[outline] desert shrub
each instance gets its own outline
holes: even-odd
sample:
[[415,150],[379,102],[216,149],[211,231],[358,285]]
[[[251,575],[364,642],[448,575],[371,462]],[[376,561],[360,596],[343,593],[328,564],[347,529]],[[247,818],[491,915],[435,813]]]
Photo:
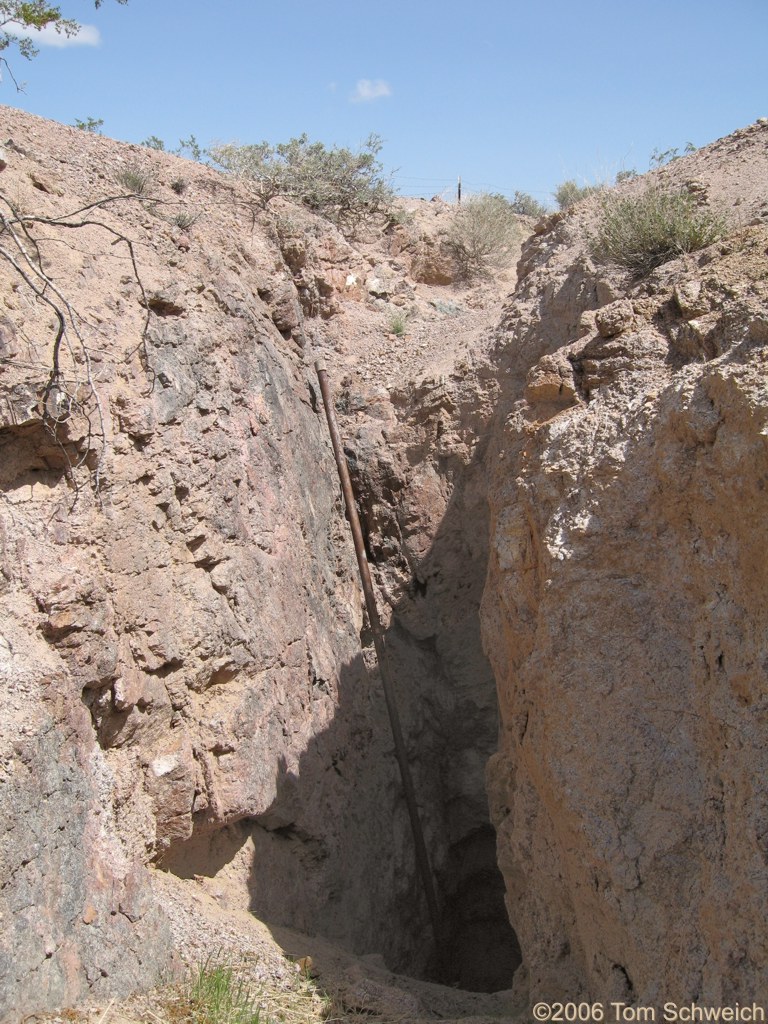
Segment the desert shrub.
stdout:
[[197,162],[202,162],[208,156],[208,152],[198,142],[194,134],[190,134],[188,138],[179,140],[179,146],[173,151],[176,155],[185,156]]
[[171,221],[173,225],[184,231],[189,230],[196,223],[199,218],[199,215],[185,210],[175,212]]
[[104,124],[104,119],[100,118],[94,118],[90,116],[85,119],[76,118],[73,124],[74,127],[87,132],[97,134],[101,134],[101,129]]
[[287,196],[343,226],[353,227],[373,214],[388,212],[394,197],[393,190],[377,157],[382,145],[378,136],[371,135],[359,152],[337,147],[328,148],[321,142],[312,143],[305,134],[274,147],[266,142],[250,145],[225,144],[213,146],[209,152],[212,159],[225,169],[253,183],[259,199],[265,204],[278,195]]
[[120,169],[115,176],[117,183],[129,193],[141,196],[145,195],[151,191],[155,183],[154,176],[152,172],[137,165],[131,164]]
[[518,214],[539,219],[548,213],[547,207],[529,194],[517,190],[514,194],[514,198],[510,204],[513,211]]
[[625,267],[638,277],[646,274],[656,267],[682,254],[701,249],[722,237],[727,232],[727,222],[723,215],[697,204],[696,199],[685,191],[652,185],[633,195],[606,194],[602,201],[598,229],[590,245],[593,254],[598,260]]
[[555,193],[555,199],[560,210],[567,210],[585,198],[601,190],[602,186],[585,184],[580,187],[575,180],[571,179],[563,182],[559,185]]
[[388,324],[389,332],[397,337],[404,337],[406,333],[408,320],[408,316],[406,312],[401,310],[393,312],[390,316]]
[[[681,154],[676,146],[665,150],[661,150],[657,147],[652,152],[649,159],[649,168],[654,169],[659,168],[680,158]],[[690,141],[685,144],[683,155],[688,155],[696,151],[697,147]]]
[[510,250],[518,236],[519,230],[517,217],[510,203],[502,196],[494,194],[479,194],[469,198],[457,211],[449,232],[448,243],[452,251],[459,273],[466,279],[487,276],[492,269],[504,267],[510,261]]
[[409,225],[413,223],[415,218],[413,213],[399,206],[392,206],[387,213],[388,222],[387,227],[393,227]]

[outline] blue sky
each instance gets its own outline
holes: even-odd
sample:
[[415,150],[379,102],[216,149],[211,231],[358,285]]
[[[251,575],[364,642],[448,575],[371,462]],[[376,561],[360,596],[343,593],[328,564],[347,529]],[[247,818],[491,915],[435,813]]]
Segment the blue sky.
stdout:
[[68,124],[87,117],[104,118],[103,134],[137,143],[154,134],[171,146],[193,133],[203,146],[215,141],[280,142],[303,132],[326,143],[358,147],[372,131],[385,139],[381,158],[402,193],[413,195],[449,194],[460,174],[466,190],[527,191],[545,202],[562,179],[609,180],[620,169],[646,170],[652,149],[705,144],[768,113],[768,0],[463,0],[354,0],[282,0],[218,0],[130,0],[126,7],[107,0],[97,12],[89,0],[59,0],[63,13],[90,27],[79,45],[43,46],[32,63],[8,53],[16,77],[28,83],[19,95],[6,73],[0,86],[0,101]]

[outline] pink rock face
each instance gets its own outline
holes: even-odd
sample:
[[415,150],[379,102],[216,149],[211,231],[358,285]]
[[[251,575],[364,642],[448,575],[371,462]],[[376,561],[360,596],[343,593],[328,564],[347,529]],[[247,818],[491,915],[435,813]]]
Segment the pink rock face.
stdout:
[[[2,510],[2,736],[17,748],[2,764],[2,808],[12,826],[0,851],[2,877],[16,877],[0,939],[3,997],[10,1007],[52,1006],[150,983],[166,968],[171,950],[161,907],[144,908],[137,894],[145,868],[191,837],[207,836],[245,819],[266,837],[272,828],[313,830],[305,819],[326,818],[318,843],[332,849],[354,835],[355,800],[341,795],[358,774],[343,763],[370,751],[369,679],[359,657],[360,607],[324,422],[310,400],[309,378],[296,340],[301,308],[287,269],[276,275],[271,306],[257,291],[281,257],[264,232],[241,229],[236,205],[193,230],[194,243],[180,255],[170,225],[152,218],[138,205],[100,213],[104,227],[82,228],[83,249],[54,245],[45,269],[80,315],[60,356],[64,390],[71,400],[60,422],[44,421],[39,400],[51,372],[52,312],[4,270],[7,322],[3,330]],[[33,156],[15,155],[10,174],[50,218],[85,205],[90,185],[78,168],[93,140],[16,112],[8,112]],[[182,165],[189,179],[184,201],[205,205],[217,177],[203,168],[168,159],[157,187],[174,203],[170,183]],[[55,160],[67,160],[64,195],[41,194],[27,180],[28,162]],[[384,908],[404,895],[392,872],[383,872],[371,898]],[[108,178],[127,147],[97,139],[98,160]],[[137,280],[124,242],[112,246],[116,233],[143,246]],[[390,761],[369,785],[376,790],[395,776]],[[386,820],[365,839],[373,847],[385,844]],[[318,887],[316,914],[338,877]],[[359,915],[348,930],[359,935],[372,927]],[[333,726],[344,688],[344,726]],[[336,915],[342,922],[351,892]]]
[[[598,333],[579,340],[577,309],[561,304],[565,288],[586,308],[599,306],[597,271],[581,257],[587,212],[536,240],[524,257],[530,268],[508,335],[509,381],[491,450],[491,561],[482,609],[484,641],[496,673],[502,718],[500,748],[488,767],[489,790],[510,914],[523,948],[524,969],[517,981],[532,1000],[590,999],[660,1006],[665,1000],[714,1006],[761,999],[768,987],[764,893],[768,878],[764,784],[767,769],[765,708],[768,567],[764,529],[768,514],[768,361],[761,327],[768,303],[764,273],[765,227],[752,226],[730,244],[662,266],[646,283],[624,284],[628,299],[615,301],[597,321]],[[697,155],[698,166],[733,199],[739,188],[752,204],[761,201],[752,186],[757,169],[766,170],[764,126],[743,133],[748,156],[740,183],[722,142]],[[582,390],[577,404],[565,409],[534,403],[561,359],[566,353]],[[685,318],[687,297],[701,302],[702,290],[684,286],[705,263],[710,348],[691,349]],[[522,374],[534,362],[538,368],[523,394]],[[620,321],[632,331],[614,338]]]
[[[449,955],[469,968],[457,981],[504,989],[517,961],[494,862],[482,768],[495,743],[497,721],[492,674],[480,647],[477,611],[487,555],[486,511],[476,453],[494,384],[488,369],[481,387],[465,361],[457,380],[447,378],[476,314],[429,291],[419,296],[379,240],[364,255],[321,219],[280,200],[254,219],[241,186],[204,167],[6,111],[27,156],[15,152],[4,174],[26,209],[50,221],[101,197],[126,163],[151,164],[159,202],[197,216],[182,247],[172,223],[137,201],[99,207],[98,224],[76,230],[45,224],[44,270],[73,309],[54,387],[50,385],[56,328],[50,311],[3,262],[4,319],[0,325],[0,603],[1,811],[11,826],[0,844],[4,907],[0,943],[0,1017],[148,987],[166,972],[174,950],[167,907],[146,895],[157,867],[206,884],[233,908],[327,937],[417,973],[429,967],[431,942],[386,714],[368,634],[309,345],[334,354],[336,398],[349,413],[344,426],[388,629],[387,638],[429,849],[457,939]],[[385,299],[364,289],[373,271],[439,331],[440,383],[410,386],[408,373],[433,361],[430,346],[389,340]],[[62,192],[41,192],[29,181],[30,166],[55,164]],[[493,882],[481,900],[472,895],[489,875]]]
[[[502,901],[484,785],[484,765],[497,746],[497,691],[503,729],[487,779],[510,915],[523,945],[518,996],[745,1001],[765,990],[764,690],[767,564],[761,544],[766,516],[766,236],[757,184],[766,180],[765,127],[748,129],[668,169],[704,181],[710,201],[735,202],[754,223],[730,242],[662,268],[633,288],[608,268],[596,269],[583,246],[594,207],[548,219],[520,258],[520,283],[494,336],[482,303],[499,298],[499,281],[449,295],[412,276],[427,256],[432,280],[452,208],[411,202],[414,222],[355,248],[335,229],[281,199],[251,217],[250,196],[209,168],[3,111],[15,140],[2,175],[42,248],[46,274],[66,297],[66,339],[55,361],[56,317],[3,260],[0,334],[0,810],[7,827],[1,834],[0,1015],[3,1019],[150,985],[173,964],[172,920],[146,881],[167,869],[237,910],[327,937],[416,973],[428,967],[431,942],[384,708],[311,362],[312,345],[338,362],[335,393],[377,586],[429,852],[451,932],[449,958],[461,985],[508,988],[517,957]],[[130,162],[151,162],[159,203],[106,204],[76,236],[49,221],[93,202]],[[178,213],[180,174],[191,226],[183,246],[163,204]],[[393,309],[408,313],[408,339],[386,333]]]

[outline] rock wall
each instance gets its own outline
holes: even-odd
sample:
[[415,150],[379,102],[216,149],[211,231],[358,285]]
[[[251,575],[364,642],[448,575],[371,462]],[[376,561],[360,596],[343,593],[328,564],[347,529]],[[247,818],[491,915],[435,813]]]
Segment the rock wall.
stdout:
[[[13,139],[2,184],[28,214],[54,219],[120,190],[121,169],[136,163],[152,170],[154,202],[125,198],[66,221],[98,221],[78,228],[27,223],[24,247],[37,234],[49,293],[68,321],[55,388],[49,387],[57,323],[35,267],[26,263],[27,279],[3,264],[2,570],[4,703],[13,748],[3,762],[3,924],[0,957],[4,1014],[60,1005],[149,983],[168,965],[160,907],[142,908],[146,866],[173,862],[183,844],[213,844],[222,830],[248,827],[257,838],[248,860],[245,897],[267,916],[311,930],[324,920],[330,934],[365,950],[400,911],[420,903],[410,869],[406,819],[392,821],[399,798],[378,687],[358,653],[362,611],[326,432],[303,361],[299,295],[267,218],[247,206],[247,195],[208,169],[8,112]],[[391,849],[381,868],[348,885],[350,861],[369,864]],[[200,223],[183,235],[174,220],[179,208],[202,214]],[[7,231],[2,244],[25,259]],[[217,864],[209,859],[199,870],[214,875]],[[416,934],[424,923],[411,909]]]
[[488,779],[511,920],[520,938],[525,963],[516,984],[531,999],[615,1000],[659,1008],[665,1000],[714,1006],[763,999],[768,985],[763,901],[768,869],[765,846],[767,562],[763,541],[768,504],[768,317],[766,205],[757,184],[768,170],[768,129],[760,123],[666,169],[664,175],[677,185],[691,178],[734,217],[736,229],[728,241],[661,267],[640,283],[594,265],[584,244],[594,218],[594,205],[544,226],[522,254],[520,287],[507,308],[502,339],[502,379],[507,381],[490,451],[491,560],[482,609],[484,641],[496,674],[502,718],[501,744],[489,767]]
[[[409,828],[308,345],[310,338],[341,358],[344,318],[381,337],[387,296],[414,293],[395,260],[357,251],[328,224],[283,202],[256,209],[245,188],[208,168],[5,110],[4,231],[0,245],[18,264],[0,264],[4,303],[0,334],[0,505],[3,700],[0,805],[7,827],[0,850],[3,928],[0,937],[1,1019],[149,986],[176,963],[163,907],[151,897],[150,873],[169,870],[210,892],[224,908],[250,909],[269,924],[320,934],[419,974],[436,968],[426,909],[415,872]],[[518,959],[504,909],[484,786],[484,763],[495,746],[497,719],[492,674],[481,649],[477,612],[487,556],[486,508],[474,434],[490,415],[488,372],[480,389],[466,367],[454,378],[389,395],[359,392],[354,371],[337,394],[388,622],[388,642],[431,859],[449,924],[451,977],[475,988],[506,986]],[[126,194],[126,170],[147,175],[147,195]],[[420,311],[452,318],[420,298]]]
[[490,822],[483,770],[497,743],[498,723],[494,679],[480,640],[479,607],[488,559],[488,511],[482,462],[496,384],[484,361],[469,361],[451,375],[392,390],[384,422],[371,415],[376,390],[353,384],[341,397],[344,407],[362,411],[345,415],[347,451],[354,465],[369,554],[382,598],[389,660],[410,734],[417,792],[422,800],[422,813],[432,835],[431,849],[445,921],[446,944],[443,976],[469,990],[495,991],[510,987],[520,953],[504,909],[502,880],[495,863],[495,835]]
[[[449,979],[470,988],[506,988],[520,958],[494,860],[494,820],[508,911],[524,957],[515,981],[520,998],[748,1001],[765,985],[765,932],[758,901],[765,882],[764,720],[766,562],[758,545],[766,501],[766,283],[765,126],[755,126],[661,172],[741,214],[730,241],[663,267],[640,284],[595,266],[585,247],[595,205],[539,225],[518,266],[520,281],[495,335],[468,349],[474,314],[432,292],[448,210],[428,210],[431,242],[412,225],[356,248],[323,221],[280,201],[260,211],[240,185],[206,168],[6,111],[3,251],[0,332],[0,575],[2,684],[0,1009],[2,1020],[151,983],[176,962],[162,905],[151,896],[151,873],[169,870],[231,908],[385,957],[391,966],[428,974],[436,965],[383,704],[308,346],[332,355],[337,403],[387,630],[387,642],[446,929]],[[378,346],[392,306],[414,316],[414,359],[400,338]],[[114,197],[135,168],[150,172],[151,195]]]

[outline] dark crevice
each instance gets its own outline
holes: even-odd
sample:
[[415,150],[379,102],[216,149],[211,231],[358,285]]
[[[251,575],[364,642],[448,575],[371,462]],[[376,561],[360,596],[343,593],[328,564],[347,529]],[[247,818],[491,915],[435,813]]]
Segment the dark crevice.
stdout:
[[[275,766],[265,766],[264,792],[273,794],[270,805],[246,820],[224,825],[207,812],[196,819],[194,836],[165,850],[160,866],[184,877],[215,878],[219,871],[238,883],[242,905],[272,928],[288,928],[339,943],[358,955],[380,954],[392,971],[487,994],[510,989],[521,960],[519,942],[509,921],[485,787],[484,768],[498,741],[498,711],[494,676],[481,647],[479,608],[487,564],[487,506],[470,467],[447,478],[447,464],[434,463],[452,494],[426,554],[411,540],[419,525],[409,501],[409,467],[393,468],[392,459],[375,460],[362,443],[344,447],[368,558],[379,586],[389,674],[395,691],[441,917],[439,950],[434,943],[386,717],[379,670],[372,661],[372,636],[366,615],[361,632],[362,653],[343,665],[330,682],[336,707],[333,717],[289,767],[279,755]],[[310,656],[307,680],[309,699],[321,684]]]
[[447,982],[466,990],[488,992],[500,991],[511,987],[515,971],[522,961],[518,940],[509,923],[504,898],[505,889],[503,879],[496,862],[496,835],[489,823],[466,836],[450,850],[446,869],[441,879],[445,903],[445,928],[447,939]]

